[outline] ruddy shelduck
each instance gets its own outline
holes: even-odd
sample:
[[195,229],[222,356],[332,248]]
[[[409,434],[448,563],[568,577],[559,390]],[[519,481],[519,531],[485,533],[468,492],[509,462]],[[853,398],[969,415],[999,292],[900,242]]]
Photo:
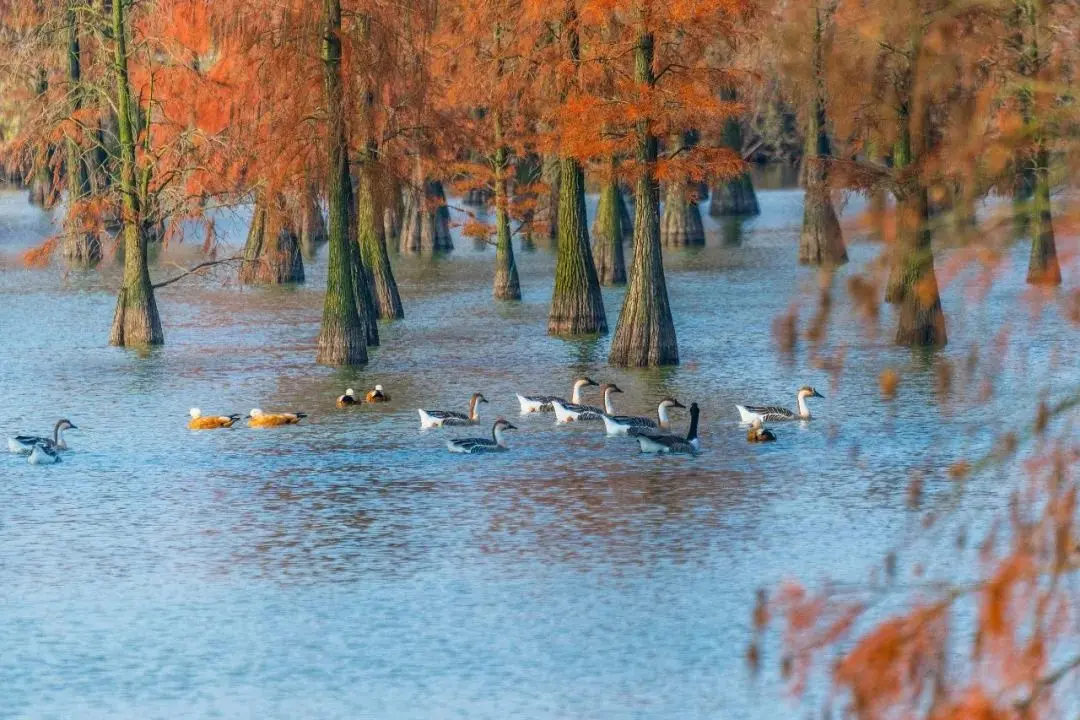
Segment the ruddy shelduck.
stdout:
[[248,417],[248,425],[253,428],[270,427],[297,424],[302,419],[307,417],[306,413],[299,412],[279,413],[268,413],[256,408],[252,409]]
[[191,418],[188,424],[188,428],[192,430],[203,430],[210,429],[231,428],[242,416],[239,414],[234,414],[227,416],[203,416],[199,408],[191,408],[189,412]]

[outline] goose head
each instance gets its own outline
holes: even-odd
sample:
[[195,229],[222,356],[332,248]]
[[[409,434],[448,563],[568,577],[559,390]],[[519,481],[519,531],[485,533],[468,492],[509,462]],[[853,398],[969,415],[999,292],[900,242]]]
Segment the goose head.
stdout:
[[57,422],[55,427],[56,431],[74,430],[78,430],[78,427],[73,424],[67,419],[62,419]]
[[599,384],[595,381],[588,377],[581,377],[576,380],[574,384],[574,389],[579,389],[588,386],[598,386]]
[[480,393],[475,393],[472,395],[471,402],[474,404],[479,403],[483,403],[487,404],[488,402],[484,396]]
[[804,386],[799,389],[798,394],[798,398],[807,398],[811,397],[824,399],[824,396],[822,395],[811,386]]
[[676,408],[680,408],[685,409],[685,406],[673,397],[666,397],[658,404],[657,413],[661,429],[670,429],[670,418],[668,413],[669,409]]
[[518,429],[512,424],[504,418],[499,417],[495,422],[492,430],[493,438],[498,445],[505,448],[505,442],[502,436],[505,431]]
[[678,408],[685,409],[685,406],[676,399],[672,397],[668,397],[661,400],[659,406],[667,409],[674,408]]
[[487,404],[488,402],[482,393],[474,393],[471,398],[470,403],[470,419],[477,422],[479,414],[477,409],[478,403],[483,403]]
[[623,391],[616,385],[612,383],[608,383],[601,386],[601,391],[603,394],[605,396],[611,393],[623,393]]

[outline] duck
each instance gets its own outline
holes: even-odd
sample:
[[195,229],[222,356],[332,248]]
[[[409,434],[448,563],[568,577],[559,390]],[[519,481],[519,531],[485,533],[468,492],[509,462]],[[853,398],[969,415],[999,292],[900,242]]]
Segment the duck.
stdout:
[[257,408],[251,410],[248,416],[248,423],[249,427],[257,428],[270,427],[295,424],[299,423],[301,419],[306,418],[308,414],[301,412],[275,413],[267,413]]
[[607,414],[616,414],[611,398],[612,393],[622,393],[623,391],[614,384],[609,383],[600,386],[604,404],[603,408],[591,405],[568,403],[562,400],[553,400],[552,404],[555,412],[557,423],[596,421],[600,420]]
[[355,391],[351,388],[348,388],[343,395],[339,396],[336,401],[336,406],[339,408],[343,408],[358,404],[358,401],[355,395]]
[[192,430],[200,430],[226,428],[230,428],[243,417],[239,414],[234,414],[227,416],[203,416],[199,408],[191,408],[189,412],[191,419],[188,424],[188,428]]
[[9,438],[9,449],[11,453],[24,454],[31,453],[36,445],[43,444],[51,450],[56,451],[65,451],[69,449],[63,436],[64,430],[78,430],[78,428],[67,419],[61,419],[55,424],[53,438],[38,436],[20,435]]
[[[522,415],[538,412],[554,412],[553,401],[559,400],[565,403],[565,399],[554,396],[524,396],[517,393]],[[598,386],[598,383],[587,377],[583,377],[575,380],[572,391],[571,404],[581,404],[581,389],[587,386]]]
[[695,454],[699,451],[698,426],[700,410],[697,403],[692,403],[690,407],[690,424],[688,432],[685,438],[670,434],[658,435],[638,435],[637,439],[642,453],[661,454]]
[[428,429],[449,426],[476,425],[479,421],[478,403],[489,403],[481,393],[474,393],[470,400],[468,414],[455,411],[418,409],[422,428]]
[[390,396],[384,393],[382,385],[377,384],[374,388],[366,393],[365,398],[365,402],[369,403],[388,402],[390,401]]
[[608,414],[602,416],[608,435],[615,435],[625,434],[635,436],[639,434],[664,434],[659,431],[670,431],[670,419],[668,413],[669,409],[676,408],[686,409],[684,405],[672,397],[665,397],[659,404],[657,408],[657,417],[659,422],[643,416],[624,416]]
[[760,419],[754,419],[750,427],[747,432],[747,438],[748,442],[771,442],[776,440],[775,433],[764,427]]
[[52,464],[60,462],[61,460],[59,453],[56,449],[48,444],[41,442],[37,442],[33,447],[26,462],[33,465]]
[[812,416],[807,403],[808,398],[825,398],[819,393],[812,386],[802,386],[797,393],[797,399],[798,413],[794,412],[786,408],[778,406],[760,406],[736,405],[743,423],[751,423],[756,419],[763,421],[774,421],[809,420]]
[[492,452],[502,452],[508,450],[503,433],[509,430],[514,430],[518,428],[500,416],[493,424],[491,438],[470,438],[447,440],[447,447],[450,452],[469,454],[474,454]]

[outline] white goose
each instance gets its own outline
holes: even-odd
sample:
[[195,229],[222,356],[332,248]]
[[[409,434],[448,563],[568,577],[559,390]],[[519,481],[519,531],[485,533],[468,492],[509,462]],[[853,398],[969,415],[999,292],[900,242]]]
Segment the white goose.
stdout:
[[811,386],[804,386],[798,390],[797,399],[798,413],[780,406],[752,406],[736,405],[740,415],[740,422],[749,424],[756,420],[764,422],[775,421],[809,420],[812,416],[807,403],[807,398],[825,398]]
[[641,434],[663,434],[659,431],[670,431],[671,425],[668,410],[674,408],[686,408],[679,401],[671,397],[667,397],[660,402],[657,408],[657,414],[658,422],[643,416],[624,416],[608,414],[602,415],[608,435],[630,435],[635,436]]
[[40,442],[34,445],[26,462],[35,465],[59,463],[61,459],[58,451],[49,445]]
[[63,451],[69,449],[62,434],[67,430],[79,430],[68,419],[60,419],[54,427],[54,433],[52,438],[39,436],[21,435],[10,437],[8,442],[10,452],[20,454],[27,454],[32,453],[35,447],[40,444],[53,451]]
[[552,404],[556,417],[556,422],[561,423],[595,421],[602,419],[607,414],[614,414],[615,410],[611,398],[611,394],[624,392],[615,385],[609,383],[601,386],[604,403],[604,408],[576,403],[568,403],[559,399],[553,400]]
[[697,403],[692,403],[690,407],[690,424],[688,433],[685,438],[674,435],[638,435],[637,439],[642,453],[667,454],[696,454],[699,449],[698,433],[699,407]]
[[473,454],[493,452],[502,452],[508,450],[503,434],[506,430],[516,430],[516,427],[503,418],[498,418],[493,425],[491,438],[470,438],[447,440],[447,446],[450,451],[456,453]]
[[[521,408],[521,415],[537,412],[554,412],[553,401],[558,400],[565,402],[563,398],[546,395],[525,396],[516,394]],[[581,388],[588,386],[598,386],[596,382],[587,377],[576,379],[573,386],[571,402],[575,404],[581,404]]]
[[481,393],[474,393],[470,401],[468,414],[454,411],[418,409],[422,428],[428,429],[449,426],[473,425],[478,423],[479,419],[478,403],[489,403]]

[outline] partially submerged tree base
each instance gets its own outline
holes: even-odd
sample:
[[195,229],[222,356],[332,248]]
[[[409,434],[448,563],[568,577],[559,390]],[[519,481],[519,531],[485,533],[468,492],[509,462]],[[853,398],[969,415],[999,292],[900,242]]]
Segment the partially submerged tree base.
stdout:
[[899,304],[899,321],[895,341],[900,346],[922,347],[943,346],[947,343],[945,321],[935,272],[928,217],[928,207],[925,189],[913,192],[900,202],[897,212],[897,235],[894,251],[894,265],[890,274],[889,301]]
[[665,247],[701,246],[705,244],[705,234],[698,201],[692,196],[686,184],[681,182],[672,182],[668,188],[666,195],[660,232],[661,244]]
[[601,284],[607,286],[622,285],[626,283],[626,271],[623,244],[625,235],[620,204],[625,208],[621,191],[617,183],[608,181],[602,187],[595,221],[592,232],[593,236],[592,251],[597,274]]
[[447,207],[445,193],[441,182],[437,180],[429,180],[424,183],[423,192],[414,187],[405,195],[404,214],[400,235],[399,248],[402,253],[427,255],[454,250],[449,228],[449,211]]
[[582,335],[607,332],[606,316],[598,279],[589,244],[584,196],[584,174],[580,165],[573,159],[567,158],[561,161],[558,223],[559,243],[552,303],[548,321],[548,334],[564,336]]
[[749,172],[745,172],[736,177],[721,183],[714,188],[710,201],[709,214],[713,217],[742,216],[755,216],[760,214],[760,208]]
[[299,241],[303,256],[313,260],[318,249],[328,241],[326,225],[316,194],[312,191],[304,196],[302,203],[301,214],[300,237]]
[[799,246],[799,262],[803,264],[816,265],[839,265],[849,262],[841,228],[828,189],[820,187],[809,187],[806,192],[804,203],[804,215]]
[[162,345],[164,340],[160,319],[148,274],[143,277],[126,280],[118,295],[116,310],[108,344],[120,347],[140,347]]
[[96,233],[88,230],[75,230],[66,234],[61,244],[61,251],[62,255],[68,263],[78,266],[91,267],[99,263],[102,257],[102,248],[100,239]]
[[284,208],[268,208],[264,203],[257,203],[244,251],[244,259],[239,272],[239,281],[243,284],[276,284],[303,283],[305,279],[304,266],[300,250],[300,240],[290,223]]

